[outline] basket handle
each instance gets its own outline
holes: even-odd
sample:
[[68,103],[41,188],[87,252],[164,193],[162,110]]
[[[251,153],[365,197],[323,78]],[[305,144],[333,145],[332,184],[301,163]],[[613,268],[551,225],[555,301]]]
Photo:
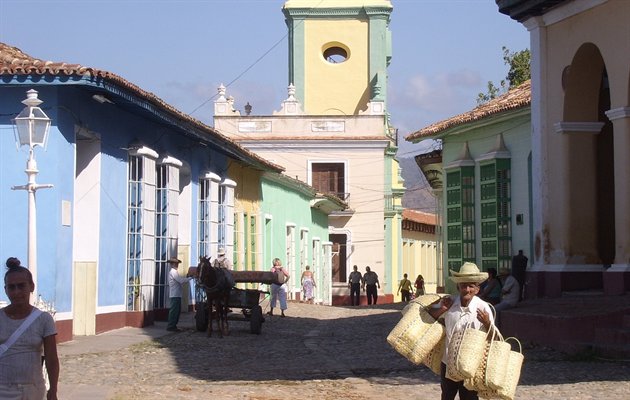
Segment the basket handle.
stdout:
[[519,348],[519,353],[523,354],[522,353],[522,346],[519,340],[515,337],[509,337],[505,339],[506,342],[511,339],[513,340],[518,344]]

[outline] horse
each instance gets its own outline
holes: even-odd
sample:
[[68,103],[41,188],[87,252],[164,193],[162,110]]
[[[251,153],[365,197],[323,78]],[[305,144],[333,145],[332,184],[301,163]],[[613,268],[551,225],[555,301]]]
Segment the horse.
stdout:
[[212,327],[214,314],[213,309],[216,310],[217,321],[219,336],[228,335],[229,331],[227,317],[230,292],[234,284],[233,279],[229,270],[212,265],[209,258],[201,256],[200,258],[197,270],[198,274],[197,280],[206,293],[208,318],[207,334],[208,338],[212,336]]

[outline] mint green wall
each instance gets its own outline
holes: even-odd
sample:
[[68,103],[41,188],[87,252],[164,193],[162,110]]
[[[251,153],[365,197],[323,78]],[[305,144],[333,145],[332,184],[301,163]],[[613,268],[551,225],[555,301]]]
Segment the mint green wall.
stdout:
[[[443,141],[442,159],[443,167],[458,159],[465,142],[468,142],[471,158],[475,160],[494,149],[497,136],[502,132],[505,145],[511,156],[511,216],[512,238],[512,250],[515,254],[519,249],[523,249],[527,256],[532,259],[531,254],[528,254],[531,248],[530,221],[531,211],[529,169],[528,157],[531,152],[531,134],[530,109],[526,108],[514,112],[484,119],[478,123],[467,124],[448,131],[441,137]],[[477,264],[481,263],[481,243],[480,239],[481,226],[479,174],[479,163],[475,162],[475,216],[476,248]],[[444,277],[447,287],[451,292],[454,288],[448,277],[448,268],[444,268]],[[523,225],[516,225],[516,214],[523,214]],[[448,259],[448,246],[444,246],[443,253],[443,261]],[[446,209],[446,194],[441,208]],[[443,241],[446,243],[445,228]],[[443,184],[446,191],[447,182]]]
[[[272,216],[268,232],[273,236],[264,240],[272,240],[264,244],[263,259],[265,267],[271,268],[272,259],[278,257],[286,265],[286,229],[287,223],[295,223],[296,239],[296,263],[300,266],[299,249],[300,230],[306,227],[309,231],[308,236],[310,242],[315,237],[319,237],[321,242],[328,242],[328,218],[326,214],[310,207],[311,197],[276,182],[263,177],[261,181],[262,185],[262,198],[261,209],[263,216]],[[312,258],[309,245],[308,264]],[[263,233],[265,228],[263,224]]]

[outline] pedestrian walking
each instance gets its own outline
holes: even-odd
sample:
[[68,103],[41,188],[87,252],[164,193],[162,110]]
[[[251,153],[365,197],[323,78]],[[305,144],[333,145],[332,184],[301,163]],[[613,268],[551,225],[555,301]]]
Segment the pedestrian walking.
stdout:
[[351,305],[356,306],[360,305],[360,298],[361,286],[363,282],[363,278],[362,274],[358,270],[357,264],[353,266],[353,271],[350,273],[348,281],[348,286],[350,290]]
[[446,377],[446,363],[449,343],[456,332],[469,328],[488,331],[493,323],[492,313],[489,305],[477,296],[480,283],[486,280],[488,276],[486,272],[480,272],[476,264],[467,262],[462,265],[459,272],[451,271],[451,279],[457,286],[459,294],[453,298],[449,296],[442,298],[436,306],[429,309],[429,313],[436,319],[444,315],[446,338],[445,351],[442,358],[441,371],[441,400],[453,400],[459,392],[459,400],[478,400],[477,392],[466,389],[463,381],[454,381]]
[[378,276],[375,272],[371,271],[370,267],[366,265],[366,271],[363,277],[364,289],[366,291],[367,299],[367,305],[375,304],[376,306],[378,294],[377,289],[380,289],[380,285]]
[[[7,271],[4,277],[4,284],[5,292],[10,302],[8,306],[0,310],[0,399],[41,399],[56,400],[60,367],[57,352],[56,337],[57,333],[54,321],[51,315],[38,309],[30,304],[30,295],[34,292],[35,286],[31,272],[23,266],[19,266],[19,260],[17,265],[13,264]],[[49,387],[47,391],[43,373],[43,363],[46,368]],[[42,361],[42,347],[44,356]]]
[[419,274],[416,279],[414,283],[415,289],[416,287],[415,297],[417,298],[425,294],[425,285],[423,275]]
[[289,274],[283,267],[279,258],[274,258],[271,271],[278,276],[277,283],[272,283],[271,288],[270,310],[267,315],[273,316],[273,310],[276,306],[277,300],[280,303],[281,317],[285,317],[285,311],[287,308],[287,285],[286,283],[289,278]]
[[310,265],[306,265],[301,277],[301,282],[303,297],[305,302],[313,304],[314,300],[314,290],[316,286],[314,274],[310,269]]
[[400,281],[398,289],[397,294],[400,293],[402,294],[402,302],[406,302],[410,301],[411,297],[411,282],[408,278],[407,280],[408,275],[406,274],[407,273],[403,274],[403,279]]

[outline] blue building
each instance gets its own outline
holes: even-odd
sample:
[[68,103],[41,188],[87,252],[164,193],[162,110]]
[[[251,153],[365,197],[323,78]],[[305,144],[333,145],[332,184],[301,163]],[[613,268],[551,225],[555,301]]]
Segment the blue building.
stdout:
[[35,149],[39,170],[36,182],[54,184],[53,188],[37,191],[37,256],[36,293],[54,303],[60,342],[78,335],[92,334],[124,326],[143,326],[160,317],[168,306],[167,260],[172,257],[181,258],[185,270],[201,255],[214,254],[218,246],[233,246],[234,228],[234,196],[237,183],[228,177],[228,160],[265,173],[281,173],[283,169],[246,150],[208,126],[180,112],[157,97],[112,73],[75,64],[54,63],[36,59],[13,47],[0,43],[0,213],[0,257],[16,256],[27,264],[27,195],[22,191],[12,191],[10,187],[24,183],[26,153],[15,150],[12,121],[24,107],[21,103],[29,89],[35,89],[43,102],[40,106],[52,121],[47,149]]

